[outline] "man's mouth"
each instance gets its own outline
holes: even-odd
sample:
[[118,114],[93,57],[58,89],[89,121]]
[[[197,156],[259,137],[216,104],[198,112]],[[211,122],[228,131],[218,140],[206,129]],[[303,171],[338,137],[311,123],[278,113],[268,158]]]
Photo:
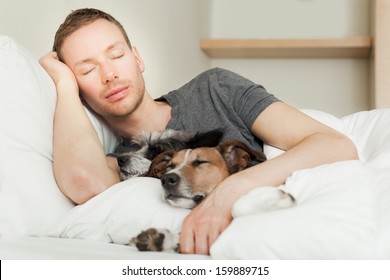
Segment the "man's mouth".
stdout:
[[113,102],[117,101],[127,95],[127,92],[128,86],[124,86],[115,89],[109,92],[109,93],[106,97],[109,101]]

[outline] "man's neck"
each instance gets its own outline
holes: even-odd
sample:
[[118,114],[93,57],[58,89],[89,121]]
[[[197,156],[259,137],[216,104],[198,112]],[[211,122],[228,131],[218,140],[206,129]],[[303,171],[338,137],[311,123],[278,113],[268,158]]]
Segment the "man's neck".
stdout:
[[107,120],[109,124],[116,132],[122,136],[127,138],[139,135],[144,132],[148,132],[159,131],[164,130],[168,124],[171,118],[171,107],[168,103],[164,102],[157,102],[148,96],[144,98],[148,99],[143,100],[140,106],[130,115],[123,119]]

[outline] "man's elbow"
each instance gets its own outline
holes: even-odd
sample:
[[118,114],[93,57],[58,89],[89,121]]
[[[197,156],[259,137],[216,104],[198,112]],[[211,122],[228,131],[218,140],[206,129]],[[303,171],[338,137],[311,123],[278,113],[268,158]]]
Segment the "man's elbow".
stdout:
[[345,158],[345,160],[359,160],[359,154],[356,146],[354,142],[348,137],[343,135],[341,142],[342,144],[340,145],[341,149],[341,153]]
[[77,171],[71,172],[66,176],[62,176],[62,178],[57,180],[58,185],[62,192],[70,199],[77,204],[82,204],[88,201],[88,200],[102,192],[109,187],[109,185],[105,185],[101,182],[94,180],[93,176],[87,172],[83,172],[82,170],[78,169]]

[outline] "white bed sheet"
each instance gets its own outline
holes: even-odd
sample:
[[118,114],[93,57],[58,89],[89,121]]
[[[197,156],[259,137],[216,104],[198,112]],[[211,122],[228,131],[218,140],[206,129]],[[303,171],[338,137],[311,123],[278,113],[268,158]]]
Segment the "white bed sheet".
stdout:
[[109,243],[88,240],[44,237],[23,237],[15,239],[0,240],[0,259],[5,260],[28,260],[32,259],[41,260],[48,260],[52,259],[57,260],[133,260],[173,260],[177,259],[184,260],[206,260],[211,258],[209,256],[201,255],[189,255],[160,252],[138,252],[136,248],[132,247]]

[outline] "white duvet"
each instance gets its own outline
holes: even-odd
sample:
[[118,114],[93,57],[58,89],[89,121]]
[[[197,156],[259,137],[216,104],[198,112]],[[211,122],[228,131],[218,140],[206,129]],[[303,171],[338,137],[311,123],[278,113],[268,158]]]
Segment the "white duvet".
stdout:
[[[363,159],[359,161],[347,161],[324,165],[314,168],[295,172],[282,187],[297,199],[297,206],[293,208],[235,218],[232,223],[211,248],[211,257],[221,259],[390,259],[390,131],[390,113],[388,109],[355,114],[340,120],[323,113],[308,111],[307,113],[352,137],[356,143]],[[148,227],[163,227],[179,233],[182,220],[188,214],[188,210],[171,207],[161,200],[161,187],[158,180],[150,178],[136,178],[116,185],[83,205],[75,207],[48,235],[57,237],[86,239],[123,244],[127,244],[130,238]],[[249,203],[256,201],[256,189],[240,199]],[[267,146],[266,152],[269,158],[282,152]]]

